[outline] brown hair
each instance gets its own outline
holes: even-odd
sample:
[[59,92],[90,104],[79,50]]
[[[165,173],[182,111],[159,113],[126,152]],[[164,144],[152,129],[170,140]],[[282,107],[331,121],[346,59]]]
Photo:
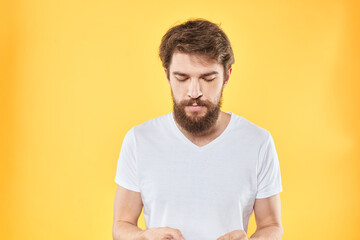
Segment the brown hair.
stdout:
[[[162,38],[159,50],[159,56],[162,62],[163,67],[169,70],[172,54],[176,50],[185,53],[195,53],[203,55],[211,59],[217,60],[218,63],[224,65],[224,81],[226,78],[228,70],[234,62],[234,58],[232,48],[229,39],[219,26],[205,19],[198,18],[196,19],[190,19],[184,23],[170,28]],[[168,72],[168,79],[169,77],[169,71]]]

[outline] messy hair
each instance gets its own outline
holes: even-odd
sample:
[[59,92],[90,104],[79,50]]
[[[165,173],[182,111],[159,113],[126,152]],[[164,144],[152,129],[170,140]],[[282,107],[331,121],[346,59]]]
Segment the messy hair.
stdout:
[[[171,62],[172,54],[176,51],[184,53],[194,53],[202,55],[215,60],[224,67],[224,79],[226,79],[228,70],[234,62],[234,58],[232,48],[229,39],[219,26],[205,19],[198,18],[196,19],[191,19],[179,25],[170,28],[162,38],[159,50],[159,56],[162,62],[163,67],[168,70]],[[169,71],[167,71],[168,77],[169,79]]]

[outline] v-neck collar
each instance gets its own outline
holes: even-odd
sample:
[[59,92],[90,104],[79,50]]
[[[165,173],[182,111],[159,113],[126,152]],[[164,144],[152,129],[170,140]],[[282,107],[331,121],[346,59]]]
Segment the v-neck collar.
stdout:
[[231,111],[227,112],[231,114],[230,120],[228,124],[222,133],[217,137],[207,144],[203,146],[199,146],[195,144],[186,137],[181,131],[176,124],[174,117],[173,112],[172,112],[168,114],[171,124],[173,127],[177,135],[184,140],[184,142],[192,148],[199,151],[205,150],[211,147],[221,140],[230,130],[232,126],[232,124],[234,120],[234,115]]

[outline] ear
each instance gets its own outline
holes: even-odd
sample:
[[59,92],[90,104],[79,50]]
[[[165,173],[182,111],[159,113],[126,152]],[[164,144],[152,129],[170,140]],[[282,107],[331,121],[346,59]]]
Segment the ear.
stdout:
[[225,80],[224,81],[223,88],[226,86],[229,80],[232,70],[232,68],[230,67],[227,72],[227,76]]
[[168,72],[166,68],[164,68],[165,74],[168,81],[169,83],[170,81],[170,79],[168,77]]

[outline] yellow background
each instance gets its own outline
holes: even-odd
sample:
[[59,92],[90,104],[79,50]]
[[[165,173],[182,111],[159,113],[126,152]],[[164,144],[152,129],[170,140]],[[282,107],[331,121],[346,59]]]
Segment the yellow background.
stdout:
[[[272,132],[279,156],[283,186],[281,197],[284,240],[325,239],[360,239],[358,223],[360,219],[360,160],[359,89],[360,37],[359,4],[355,1],[208,1],[100,1],[0,0],[0,135],[0,239],[111,239],[113,202],[116,185],[114,180],[120,147],[125,133],[133,126],[172,111],[171,94],[157,52],[161,38],[168,28],[191,17],[202,17],[220,24],[231,40],[235,56],[232,75],[224,93],[223,111],[231,111]],[[248,231],[248,237],[255,231],[256,225],[252,214]],[[138,226],[145,228],[142,214]]]

